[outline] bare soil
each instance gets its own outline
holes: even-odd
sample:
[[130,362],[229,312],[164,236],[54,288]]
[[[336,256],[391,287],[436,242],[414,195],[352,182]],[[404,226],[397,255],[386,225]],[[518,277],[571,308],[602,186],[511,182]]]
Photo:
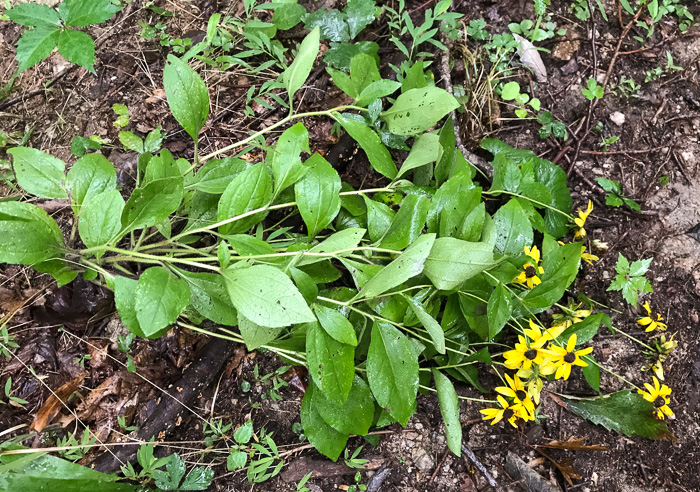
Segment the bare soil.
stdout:
[[[514,429],[509,426],[491,426],[480,420],[479,405],[462,402],[465,442],[505,490],[519,487],[504,470],[506,452],[513,451],[561,490],[604,491],[700,491],[700,423],[698,403],[700,399],[700,243],[690,232],[700,221],[699,131],[700,125],[700,29],[696,27],[681,35],[675,22],[664,20],[644,46],[631,38],[642,33],[635,27],[623,43],[610,81],[624,75],[642,83],[646,70],[665,65],[667,50],[682,69],[641,87],[637,97],[607,94],[595,110],[592,120],[603,122],[602,136],[619,135],[621,139],[606,152],[601,151],[601,134],[593,132],[581,142],[575,161],[573,149],[557,162],[569,173],[576,206],[584,207],[590,197],[596,204],[589,222],[589,237],[607,243],[607,250],[592,249],[602,260],[584,268],[570,295],[583,293],[608,307],[615,326],[647,341],[650,337],[636,325],[637,315],[616,292],[606,292],[619,252],[631,259],[654,257],[650,273],[654,308],[664,315],[679,345],[665,363],[665,383],[673,389],[671,429],[676,440],[656,441],[620,436],[574,416],[543,393],[541,424]],[[0,412],[0,430],[22,425],[2,438],[23,433],[51,392],[66,382],[85,375],[79,390],[85,399],[72,401],[80,419],[108,443],[124,438],[115,420],[120,414],[137,427],[151,414],[166,387],[176,382],[206,341],[205,337],[174,331],[156,341],[140,340],[133,345],[137,376],[124,370],[125,356],[117,350],[115,340],[124,330],[116,317],[109,293],[82,282],[57,290],[52,280],[23,267],[0,265],[0,317],[22,306],[13,318],[10,331],[20,345],[16,358],[0,360],[0,384],[12,377],[13,395],[29,402],[24,408],[5,404]],[[127,129],[143,134],[161,124],[168,135],[165,145],[177,157],[192,158],[189,140],[168,112],[161,83],[166,49],[139,36],[138,19],[154,23],[158,17],[135,0],[111,21],[89,30],[97,40],[97,77],[67,63],[57,54],[20,76],[17,90],[0,104],[0,127],[7,133],[33,131],[27,144],[73,163],[69,145],[74,135],[98,135],[118,144],[111,105],[128,104],[132,121]],[[467,461],[447,453],[436,397],[419,396],[418,410],[405,429],[392,427],[375,448],[359,437],[350,440],[349,449],[364,445],[362,456],[389,469],[380,491],[470,491],[490,489],[483,476]],[[238,425],[247,419],[273,433],[281,452],[305,446],[291,427],[298,421],[304,374],[289,370],[281,377],[289,384],[270,397],[271,382],[260,379],[283,364],[270,354],[237,351],[219,381],[199,396],[191,408],[199,417],[214,417]],[[609,22],[596,15],[595,58],[587,24],[572,16],[568,2],[552,1],[557,26],[568,28],[568,35],[543,42],[552,53],[542,53],[549,77],[547,84],[535,84],[523,70],[520,86],[530,86],[544,107],[574,130],[589,109],[580,88],[591,75],[602,80],[622,32],[617,16],[617,2],[607,2]],[[283,118],[282,112],[257,108],[256,119],[243,118],[245,95],[252,82],[245,73],[204,70],[214,107],[202,146],[206,153]],[[354,469],[321,465],[323,458],[311,448],[287,456],[289,471],[253,488],[262,491],[294,491],[298,473],[315,470],[323,473],[306,484],[313,490],[332,491],[353,484]],[[176,15],[166,20],[171,36],[197,35],[214,12],[238,13],[242,7],[237,0],[156,1]],[[638,345],[602,330],[594,340],[595,357],[613,371],[635,382],[649,380],[640,370],[646,361]],[[452,9],[465,14],[467,19],[485,17],[492,33],[507,30],[507,23],[535,17],[529,1],[456,0]],[[560,153],[562,142],[539,139],[537,122],[511,119],[478,135],[464,135],[467,142],[493,135],[516,147],[530,149],[550,160]],[[201,459],[202,419],[188,413],[177,425],[164,452],[176,451],[193,464]],[[587,444],[606,445],[607,451],[545,450],[551,458],[580,476],[570,486],[559,471],[533,445],[582,436]],[[599,176],[621,181],[625,194],[643,204],[642,214],[606,206],[604,194],[592,181]],[[0,22],[0,81],[7,81],[15,68],[14,47],[21,30],[11,22]],[[323,72],[302,96],[307,108],[329,107],[338,101]],[[343,163],[344,178],[356,186],[379,182],[359,153],[355,160]],[[219,464],[211,490],[252,490],[243,473],[229,473]],[[313,148],[328,151],[335,143],[328,121],[307,121]],[[584,396],[593,394],[577,371],[569,380],[548,383],[548,391]],[[123,172],[123,185],[128,187],[129,155],[105,148],[105,155]],[[600,386],[606,394],[624,387],[618,378],[603,372]],[[31,445],[51,445],[63,431],[55,424]],[[365,35],[386,45],[386,26],[376,21]],[[407,0],[408,8],[417,20],[432,1]],[[63,210],[52,211],[66,231],[72,224]],[[463,83],[464,72],[457,62],[452,83]],[[458,391],[467,396],[479,396],[473,388],[459,385]],[[66,411],[61,421],[72,431],[76,424]],[[15,193],[9,186],[1,186],[0,196]],[[366,484],[375,471],[364,471],[361,477]],[[29,372],[29,366],[44,377],[40,382]],[[700,4],[687,2],[698,17]],[[514,116],[501,107],[503,118]],[[80,364],[81,353],[92,357]],[[592,73],[594,58],[600,72]],[[55,80],[47,90],[42,84]]]

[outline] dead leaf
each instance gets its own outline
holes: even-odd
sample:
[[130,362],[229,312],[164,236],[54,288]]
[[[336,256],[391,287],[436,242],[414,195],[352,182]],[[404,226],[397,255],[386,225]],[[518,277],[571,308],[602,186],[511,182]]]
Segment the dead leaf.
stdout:
[[145,100],[145,102],[150,104],[154,103],[158,101],[165,100],[166,98],[165,90],[161,88],[158,88],[153,91],[152,95]]
[[532,43],[518,34],[513,33],[513,36],[518,43],[517,51],[521,61],[524,65],[532,70],[538,82],[547,82],[547,71],[539,53]]
[[546,458],[560,471],[567,482],[573,487],[572,479],[576,479],[578,480],[582,478],[573,468],[573,461],[570,459],[566,459],[560,462],[558,462],[548,455],[537,448],[536,451]]
[[536,447],[541,447],[557,449],[574,450],[603,451],[607,451],[608,447],[601,445],[586,445],[582,444],[586,437],[576,438],[572,436],[565,442],[554,440],[549,443],[535,446]]
[[85,376],[82,375],[64,384],[51,394],[36,414],[30,428],[35,431],[40,432],[54,419],[59,412],[61,408],[69,398],[77,389]]
[[107,378],[97,387],[90,391],[90,392],[83,400],[78,407],[78,411],[80,419],[86,419],[91,417],[93,413],[98,407],[101,401],[108,396],[115,395],[119,395],[121,387],[122,377],[122,372],[118,372]]

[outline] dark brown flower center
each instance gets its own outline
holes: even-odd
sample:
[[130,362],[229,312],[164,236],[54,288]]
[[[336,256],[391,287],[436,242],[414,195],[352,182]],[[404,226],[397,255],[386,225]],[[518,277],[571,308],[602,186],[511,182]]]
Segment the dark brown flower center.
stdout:
[[576,357],[575,353],[571,352],[567,352],[563,358],[563,359],[565,362],[570,364],[576,361]]
[[513,417],[514,413],[510,408],[509,408],[504,411],[503,416],[505,420],[508,420]]
[[528,349],[524,354],[525,357],[529,360],[533,360],[537,357],[538,353],[536,349]]
[[517,399],[521,401],[525,400],[527,396],[527,394],[525,391],[521,390],[517,390],[515,393]]
[[535,267],[531,265],[528,265],[525,270],[525,274],[527,278],[532,278],[537,275],[535,274],[537,273]]
[[654,402],[654,406],[657,408],[659,408],[665,405],[666,403],[665,399],[663,397],[659,396]]

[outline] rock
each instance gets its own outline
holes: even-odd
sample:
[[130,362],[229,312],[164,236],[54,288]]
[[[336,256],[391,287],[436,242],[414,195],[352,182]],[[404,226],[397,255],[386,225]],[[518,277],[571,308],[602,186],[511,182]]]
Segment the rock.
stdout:
[[623,113],[619,112],[615,112],[609,115],[609,117],[612,122],[618,126],[622,126],[625,122],[625,116]]
[[578,72],[579,67],[577,62],[575,58],[573,58],[563,66],[560,69],[564,75],[571,75],[577,72]]
[[431,455],[425,449],[421,448],[417,448],[413,454],[413,462],[418,469],[424,474],[428,474],[432,472],[436,465],[435,461]]

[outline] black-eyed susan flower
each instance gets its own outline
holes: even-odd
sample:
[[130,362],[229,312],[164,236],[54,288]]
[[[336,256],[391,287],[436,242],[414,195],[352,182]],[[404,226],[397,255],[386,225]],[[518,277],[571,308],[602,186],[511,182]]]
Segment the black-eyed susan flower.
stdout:
[[523,418],[524,414],[527,418],[527,413],[525,413],[523,408],[512,408],[509,404],[501,395],[497,395],[497,401],[500,407],[501,408],[490,408],[479,410],[484,415],[483,420],[492,420],[491,425],[494,425],[502,420],[506,421],[512,426],[517,428],[516,422],[517,418]]
[[671,389],[665,385],[660,385],[659,380],[655,377],[653,377],[654,386],[648,383],[643,384],[648,391],[638,390],[638,393],[642,395],[644,399],[654,404],[658,419],[665,419],[665,416],[672,417],[674,414],[668,405],[670,401],[669,395],[671,394]]
[[587,234],[584,226],[587,218],[593,210],[593,205],[591,200],[589,200],[587,208],[585,211],[579,209],[578,213],[578,217],[573,220],[577,228],[574,235],[575,238],[585,238]]
[[667,325],[663,322],[664,318],[660,314],[656,313],[656,321],[652,317],[652,312],[649,305],[648,301],[644,302],[643,307],[647,312],[648,315],[637,320],[637,323],[642,326],[646,326],[645,332],[650,332],[656,329],[663,331],[667,330]]
[[523,369],[528,370],[532,369],[533,364],[542,364],[544,361],[544,351],[543,347],[549,339],[541,337],[536,341],[532,341],[528,344],[525,337],[518,335],[519,343],[514,344],[514,349],[503,353],[505,361],[505,366],[509,369]]
[[576,334],[572,334],[567,342],[566,347],[562,347],[551,345],[545,353],[550,359],[552,364],[556,366],[555,379],[563,378],[567,380],[570,375],[572,366],[576,365],[583,367],[587,367],[588,363],[584,362],[580,357],[589,354],[593,351],[592,346],[578,351],[574,351],[576,344],[577,338]]
[[524,420],[534,420],[535,407],[526,388],[518,376],[516,374],[513,379],[507,373],[505,376],[508,386],[495,387],[495,391],[505,396],[514,399],[511,408],[516,411],[523,407],[527,418],[523,417]]
[[531,248],[525,246],[524,249],[525,254],[531,258],[534,263],[527,263],[523,265],[523,269],[513,282],[521,284],[525,284],[528,288],[532,288],[536,285],[540,284],[541,280],[538,275],[544,274],[544,269],[539,264],[541,255],[536,245]]
[[570,302],[568,306],[568,312],[562,313],[556,313],[552,315],[553,322],[551,329],[565,329],[573,324],[578,323],[592,314],[592,309],[578,309],[583,305],[580,303],[574,307],[574,304]]
[[593,254],[589,253],[586,252],[586,247],[582,245],[581,250],[581,259],[592,265],[594,261],[599,261],[599,257]]

